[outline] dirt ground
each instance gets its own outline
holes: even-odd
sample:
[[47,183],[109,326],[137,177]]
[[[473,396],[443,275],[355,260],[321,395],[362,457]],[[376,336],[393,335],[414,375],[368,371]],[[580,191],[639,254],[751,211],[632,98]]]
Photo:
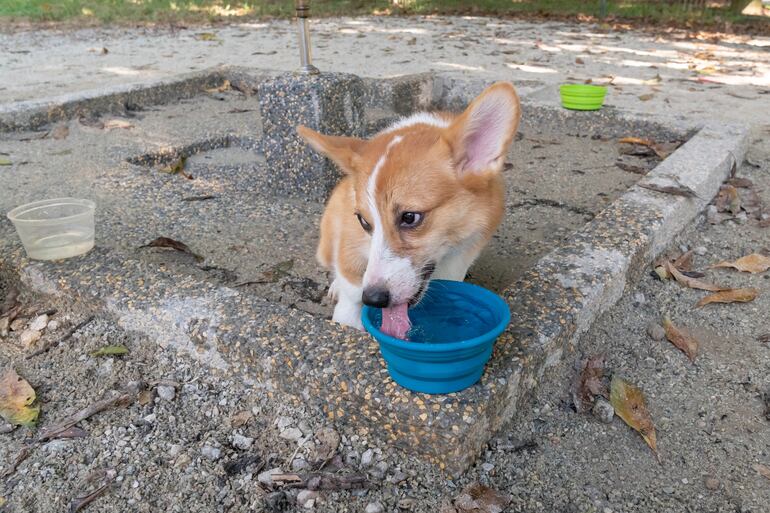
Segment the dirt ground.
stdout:
[[[364,439],[342,437],[335,451],[324,451],[324,442],[336,437],[320,430],[332,427],[312,410],[275,404],[274,391],[253,382],[224,376],[192,359],[160,348],[156,342],[127,332],[102,314],[64,343],[42,355],[27,359],[16,347],[16,334],[0,341],[0,368],[14,367],[34,387],[42,403],[40,428],[50,425],[135,381],[150,389],[126,406],[107,409],[78,424],[86,435],[34,444],[36,432],[0,424],[0,478],[0,512],[61,512],[109,480],[111,484],[83,511],[116,512],[177,512],[314,511],[323,512],[432,511],[452,513],[446,504],[471,483],[479,482],[512,497],[506,512],[765,512],[770,504],[770,481],[761,471],[770,465],[770,344],[757,339],[769,331],[770,272],[749,275],[730,270],[706,270],[710,264],[770,248],[770,228],[759,228],[755,221],[727,220],[713,226],[703,216],[668,248],[673,256],[685,247],[696,250],[695,268],[705,272],[708,281],[758,288],[761,294],[753,303],[692,307],[705,293],[657,280],[644,268],[641,280],[581,338],[562,365],[546,375],[531,412],[503,428],[474,466],[459,479],[448,479],[429,466],[383,446],[373,447]],[[754,64],[749,74],[756,83],[735,88],[700,82],[676,82],[686,71],[659,71],[671,89],[656,91],[646,84],[621,85],[614,98],[621,106],[694,116],[717,115],[755,124],[748,161],[737,173],[752,180],[765,205],[770,204],[770,129],[767,125],[766,64]],[[607,425],[592,414],[574,411],[570,389],[580,360],[599,351],[606,356],[608,373],[622,377],[642,388],[657,429],[660,464],[639,436],[616,417]],[[3,100],[35,98],[60,83],[65,92],[72,76],[62,72],[52,48],[78,37],[83,48],[103,44],[81,34],[28,34],[3,37],[2,44],[25,50],[14,37],[25,37],[39,46],[36,56],[49,52],[48,66],[28,67],[22,82],[0,77]],[[306,472],[321,469],[336,476],[366,475],[367,489],[313,492],[271,485],[266,469]],[[64,299],[21,297],[23,304],[58,310],[51,318],[61,325],[44,331],[44,341],[56,341],[74,324],[90,316],[89,306]],[[701,343],[694,365],[667,341],[652,340],[647,327],[668,313],[676,324],[690,328]],[[393,34],[376,24],[384,45],[399,44],[396,54],[407,50],[409,37],[423,37],[406,25]],[[755,63],[765,59],[764,43],[719,43],[709,51],[737,49]],[[412,64],[392,65],[391,71],[447,62],[434,49]],[[110,344],[124,344],[130,353],[117,357],[94,357],[89,352]],[[575,55],[552,52],[561,78],[573,67]],[[711,43],[679,41],[664,43],[693,55]],[[622,35],[633,56],[657,43]],[[608,66],[622,66],[618,51],[592,57]],[[657,72],[626,63],[628,74],[642,79]],[[73,91],[90,83],[89,64],[78,68],[83,82],[72,81]],[[568,25],[546,24],[542,34],[554,34]],[[32,446],[15,471],[12,464],[26,445]],[[4,54],[3,66],[27,54]],[[330,21],[341,35],[351,23]],[[10,288],[0,272],[0,299]],[[148,38],[142,44],[149,56],[155,49]],[[285,58],[284,50],[276,49],[275,59]],[[637,99],[648,92],[654,95],[650,101]]]
[[[692,119],[716,117],[754,124],[762,122],[770,106],[770,96],[765,94],[770,83],[770,37],[660,30],[655,33],[630,30],[612,30],[593,25],[558,22],[533,22],[469,16],[323,18],[312,22],[313,57],[320,70],[352,73],[367,77],[390,77],[432,71],[459,73],[489,80],[509,80],[549,86],[543,94],[556,101],[559,83],[588,81],[611,85],[606,104],[648,113],[683,114]],[[146,82],[215,66],[229,65],[289,71],[298,68],[297,28],[288,20],[274,20],[216,27],[58,30],[0,31],[0,69],[0,102],[30,101],[111,86]]]
[[[438,474],[434,468],[382,447],[369,447],[365,440],[343,438],[330,460],[318,460],[320,428],[329,427],[313,411],[270,406],[272,391],[249,382],[223,377],[189,359],[159,349],[154,341],[139,338],[100,316],[65,343],[43,355],[26,359],[4,340],[0,367],[13,366],[36,390],[42,402],[42,428],[134,381],[145,382],[153,392],[122,408],[106,410],[79,424],[87,433],[83,438],[57,439],[33,446],[28,457],[0,483],[3,512],[57,512],[104,482],[103,473],[115,479],[89,508],[94,511],[301,511],[308,505],[320,512],[436,510],[470,483],[480,482],[512,497],[508,511],[585,511],[618,512],[721,511],[763,512],[770,501],[770,482],[755,465],[770,466],[770,421],[766,414],[770,380],[770,347],[756,338],[766,332],[770,296],[769,273],[751,275],[728,270],[706,270],[709,281],[759,288],[761,296],[751,303],[692,308],[703,293],[651,277],[646,268],[643,278],[583,336],[563,365],[546,377],[531,414],[503,428],[476,464],[457,481]],[[636,434],[616,417],[609,425],[573,409],[570,388],[578,361],[599,351],[606,354],[608,373],[621,376],[642,388],[657,429],[661,464]],[[751,221],[743,225],[731,220],[713,226],[703,219],[687,230],[669,250],[676,255],[684,246],[697,250],[695,268],[770,248],[770,232]],[[272,487],[263,472],[268,469],[309,471],[325,462],[324,472],[365,475],[370,483],[366,490],[311,492]],[[667,312],[678,325],[690,327],[701,343],[695,365],[667,342],[650,339],[647,326]],[[765,132],[756,130],[749,158],[738,174],[751,179],[765,204],[770,203],[770,145]],[[1,435],[0,458],[6,469],[35,434],[20,427]],[[53,318],[66,325],[87,316],[81,305],[41,298],[40,308],[58,308]],[[93,357],[88,353],[108,344],[123,344],[131,351],[123,357]],[[53,341],[65,332],[62,327],[44,335]]]

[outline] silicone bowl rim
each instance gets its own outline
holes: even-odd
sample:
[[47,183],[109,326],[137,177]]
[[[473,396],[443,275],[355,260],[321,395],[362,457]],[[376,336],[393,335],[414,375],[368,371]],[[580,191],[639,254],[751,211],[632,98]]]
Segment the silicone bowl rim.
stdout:
[[501,320],[491,329],[473,338],[459,341],[432,343],[422,343],[415,341],[405,341],[386,334],[372,324],[369,313],[377,309],[366,306],[362,309],[362,322],[366,331],[372,335],[378,342],[389,344],[398,348],[419,353],[426,353],[449,352],[472,348],[495,341],[502,333],[510,322],[510,309],[507,303],[503,298],[491,291],[477,285],[465,282],[446,280],[432,280],[431,283],[444,283],[453,288],[466,288],[473,291],[476,296],[481,296],[484,303],[493,307],[498,313],[502,314]]

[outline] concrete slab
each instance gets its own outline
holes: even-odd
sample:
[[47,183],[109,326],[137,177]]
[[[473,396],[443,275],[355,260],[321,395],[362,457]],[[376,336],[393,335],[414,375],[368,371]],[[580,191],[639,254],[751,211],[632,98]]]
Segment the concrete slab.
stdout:
[[[415,453],[453,474],[464,470],[500,424],[513,417],[546,371],[599,313],[615,302],[640,262],[649,260],[711,198],[734,162],[743,160],[747,133],[742,127],[663,125],[608,109],[596,114],[569,113],[528,102],[522,138],[513,150],[509,222],[475,272],[479,280],[501,290],[511,305],[514,322],[500,340],[481,383],[463,392],[440,397],[408,393],[390,380],[375,345],[368,336],[324,321],[324,305],[310,297],[322,291],[323,277],[310,258],[321,204],[268,197],[257,192],[266,166],[249,142],[260,136],[260,122],[250,111],[257,99],[229,94],[195,98],[195,109],[185,102],[138,114],[133,129],[106,131],[71,122],[67,140],[27,139],[30,134],[17,134],[9,146],[14,165],[4,177],[0,205],[4,209],[56,187],[67,195],[87,192],[101,198],[99,248],[84,257],[60,263],[37,263],[26,260],[6,220],[1,226],[6,273],[18,273],[27,285],[41,292],[71,295],[90,302],[97,298],[125,329],[144,333],[163,346],[182,351],[222,372],[247,377],[277,392],[279,399],[312,404],[343,430]],[[625,135],[685,138],[693,131],[698,133],[644,179],[652,181],[678,179],[696,191],[700,199],[681,198],[641,189],[622,192],[639,177],[618,174],[614,138]],[[126,160],[144,155],[172,155],[199,150],[189,169],[196,179],[162,175]],[[184,256],[162,257],[136,248],[161,234],[186,241],[195,250],[205,249],[206,266],[198,266]],[[479,84],[439,78],[417,89],[435,93],[426,99],[437,106],[460,103],[465,91],[473,91]],[[256,291],[234,286],[233,281],[258,277],[273,264],[294,258],[293,277],[264,285]],[[541,258],[533,267],[516,265],[522,254],[511,250],[516,237],[524,238],[529,259]],[[191,196],[221,195],[223,200],[181,201]],[[520,160],[517,154],[537,155],[541,150],[546,160]],[[563,228],[563,235],[542,240],[540,233],[560,234],[553,224]],[[531,231],[526,225],[533,217],[541,219]],[[594,159],[596,170],[587,170],[586,160]],[[580,179],[582,187],[562,186]],[[208,151],[200,141],[214,141]],[[297,299],[306,290],[305,306]],[[596,200],[597,188],[607,200]]]

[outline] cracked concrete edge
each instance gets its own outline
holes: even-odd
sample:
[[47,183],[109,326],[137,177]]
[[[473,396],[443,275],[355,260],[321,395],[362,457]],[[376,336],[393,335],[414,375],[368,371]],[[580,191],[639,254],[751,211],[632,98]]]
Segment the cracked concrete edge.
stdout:
[[[504,292],[514,314],[511,327],[499,342],[482,384],[467,394],[467,398],[485,401],[483,414],[452,438],[453,447],[444,447],[447,473],[459,474],[469,466],[495,431],[517,414],[550,367],[556,364],[597,317],[618,300],[626,287],[687,223],[695,217],[715,193],[735,162],[740,163],[745,155],[748,133],[747,127],[708,123],[684,145],[644,179],[652,183],[669,184],[665,180],[677,179],[694,190],[701,199],[687,199],[634,187],[613,203],[565,244],[542,259],[520,280]],[[271,382],[291,395],[290,385],[279,383],[283,378],[273,374]],[[572,117],[581,122],[586,119],[582,114],[555,112],[558,116]],[[406,450],[424,456],[433,456],[417,445]],[[637,115],[618,114],[632,121],[639,119]],[[391,443],[388,438],[382,437],[382,443]],[[500,384],[492,389],[491,383]],[[33,287],[42,291],[46,287]]]
[[229,73],[235,71],[228,68],[223,67],[180,75],[170,78],[156,79],[114,86],[93,89],[49,98],[16,102],[0,105],[0,132],[35,130],[52,123],[83,116],[96,116],[109,113],[118,114],[192,97],[200,94],[207,88],[219,86]]
[[530,332],[520,340],[524,350],[522,355],[516,355],[531,363],[521,368],[515,366],[508,375],[523,385],[509,392],[509,405],[493,404],[487,412],[490,428],[494,431],[507,421],[525,404],[536,382],[572,348],[579,352],[579,338],[599,316],[618,301],[628,286],[634,283],[647,269],[647,265],[667,247],[678,233],[698,216],[715,195],[733,167],[743,162],[749,142],[749,128],[745,126],[707,123],[698,133],[644,178],[642,182],[666,185],[678,182],[693,189],[699,198],[685,198],[634,186],[576,234],[571,242],[556,249],[541,259],[525,277],[504,292],[514,313],[512,328]]

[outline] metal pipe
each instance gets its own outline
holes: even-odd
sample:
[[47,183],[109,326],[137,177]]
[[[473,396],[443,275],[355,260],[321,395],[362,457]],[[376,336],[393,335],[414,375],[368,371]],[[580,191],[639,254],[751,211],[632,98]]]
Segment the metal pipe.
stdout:
[[299,70],[301,73],[312,74],[316,74],[321,72],[312,64],[312,56],[310,44],[310,38],[308,22],[310,15],[310,0],[296,0],[295,5],[299,34],[300,62],[301,66]]

